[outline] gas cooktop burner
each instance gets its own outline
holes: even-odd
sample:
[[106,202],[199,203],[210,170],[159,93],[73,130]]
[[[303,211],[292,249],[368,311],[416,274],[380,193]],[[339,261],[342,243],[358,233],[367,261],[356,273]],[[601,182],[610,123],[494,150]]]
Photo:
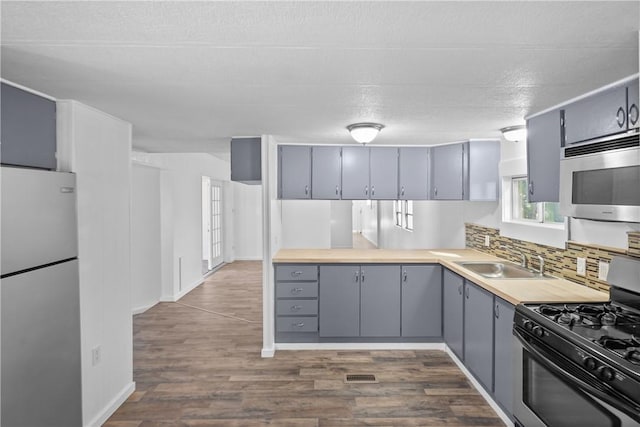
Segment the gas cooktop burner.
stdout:
[[581,326],[596,327],[605,326],[640,325],[640,315],[611,304],[612,303],[605,303],[603,304],[554,305],[546,304],[540,305],[537,309],[538,312],[557,323],[563,325],[571,327],[580,325]]
[[594,341],[604,348],[614,351],[626,359],[635,364],[640,364],[640,338],[636,337],[632,335],[630,339],[622,339],[604,335]]

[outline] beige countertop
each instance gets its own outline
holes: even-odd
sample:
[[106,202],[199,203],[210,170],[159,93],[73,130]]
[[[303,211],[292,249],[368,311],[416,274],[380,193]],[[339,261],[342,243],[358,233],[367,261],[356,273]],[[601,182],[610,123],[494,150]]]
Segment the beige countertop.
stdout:
[[396,250],[380,249],[282,249],[273,258],[273,263],[328,263],[332,264],[349,263],[387,263],[391,264],[406,263],[438,263],[475,283],[487,290],[513,304],[525,302],[600,302],[609,300],[608,294],[562,279],[489,279],[469,271],[455,262],[464,261],[504,261],[497,257],[471,249]]

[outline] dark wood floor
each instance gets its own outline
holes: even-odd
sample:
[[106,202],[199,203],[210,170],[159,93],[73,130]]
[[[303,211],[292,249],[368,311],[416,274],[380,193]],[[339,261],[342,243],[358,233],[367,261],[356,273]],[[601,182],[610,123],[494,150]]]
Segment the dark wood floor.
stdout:
[[[137,390],[106,423],[107,427],[196,426],[403,426],[500,426],[504,425],[447,355],[440,351],[278,351],[273,359],[260,358],[262,342],[261,262],[236,262],[226,266],[177,303],[161,303],[144,313],[134,317],[134,378]],[[346,385],[343,381],[344,373],[374,373],[379,380],[378,384]]]

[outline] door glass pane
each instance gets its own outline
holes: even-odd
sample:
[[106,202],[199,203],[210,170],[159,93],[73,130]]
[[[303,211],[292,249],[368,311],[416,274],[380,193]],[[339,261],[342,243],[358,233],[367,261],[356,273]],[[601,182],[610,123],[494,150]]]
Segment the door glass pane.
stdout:
[[524,351],[523,356],[523,401],[546,425],[556,427],[597,426],[603,427],[620,425],[619,419],[609,412],[595,401],[574,387],[570,386],[531,357]]

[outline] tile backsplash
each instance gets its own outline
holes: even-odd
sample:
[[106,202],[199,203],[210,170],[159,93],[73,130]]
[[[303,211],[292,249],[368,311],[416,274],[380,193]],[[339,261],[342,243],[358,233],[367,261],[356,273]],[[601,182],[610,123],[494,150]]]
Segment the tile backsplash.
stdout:
[[[466,247],[471,248],[519,263],[522,257],[516,251],[524,252],[527,256],[530,267],[537,269],[539,265],[537,254],[545,259],[545,271],[552,275],[562,277],[573,282],[599,290],[608,292],[609,286],[607,282],[598,278],[599,262],[610,263],[613,256],[620,255],[626,255],[640,257],[640,232],[632,232],[628,233],[629,245],[628,250],[596,246],[571,241],[567,242],[566,249],[561,249],[507,237],[501,236],[498,229],[467,223],[465,225]],[[577,258],[586,258],[586,275],[580,275],[576,272]],[[489,236],[490,245],[485,247],[485,236]]]

